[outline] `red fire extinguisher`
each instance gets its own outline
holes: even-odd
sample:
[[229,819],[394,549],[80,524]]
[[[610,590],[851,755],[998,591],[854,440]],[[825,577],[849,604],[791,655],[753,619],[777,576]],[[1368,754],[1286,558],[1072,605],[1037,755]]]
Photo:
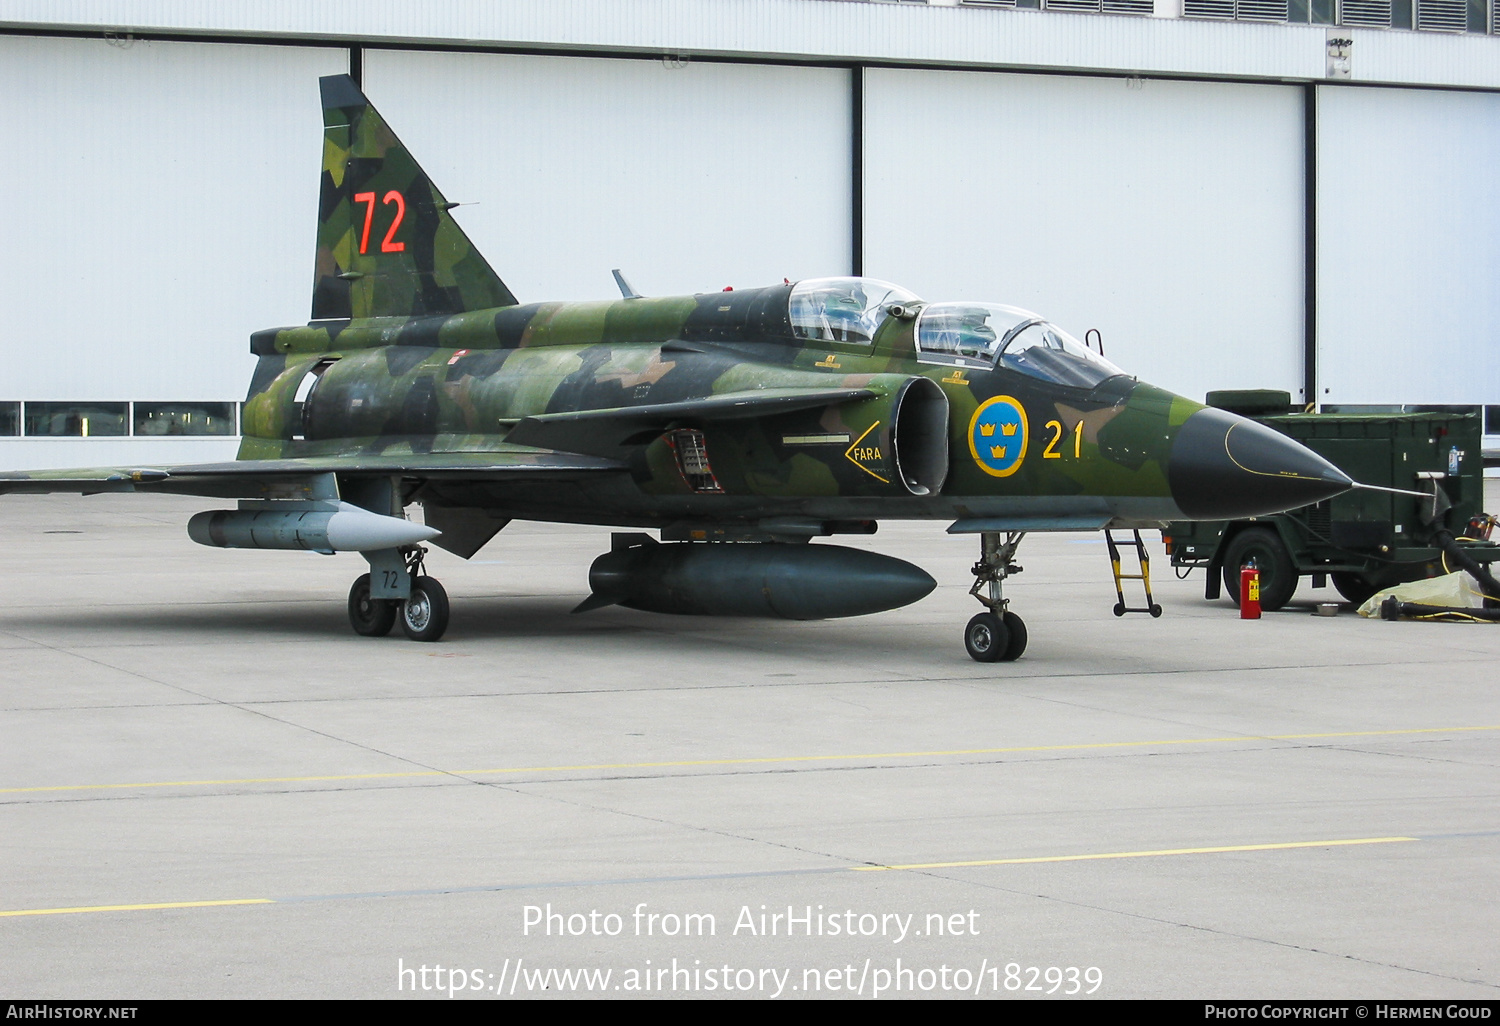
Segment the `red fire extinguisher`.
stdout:
[[1240,571],[1240,619],[1259,619],[1261,615],[1260,588],[1260,572],[1252,558]]

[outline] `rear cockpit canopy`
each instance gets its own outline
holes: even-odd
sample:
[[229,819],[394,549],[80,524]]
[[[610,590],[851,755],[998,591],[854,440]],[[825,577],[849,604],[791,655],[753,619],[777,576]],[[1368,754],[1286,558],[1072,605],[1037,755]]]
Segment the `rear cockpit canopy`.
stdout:
[[920,302],[919,298],[901,287],[878,279],[848,277],[811,279],[797,282],[792,288],[788,302],[789,317],[794,337],[802,340],[838,342],[850,344],[870,344],[881,325],[891,315],[890,308]]
[[1123,374],[1121,370],[1053,324],[1027,310],[996,304],[965,302],[933,303],[923,307],[916,324],[916,343],[923,360],[987,369],[998,366],[1049,382],[1083,388],[1093,388],[1106,379]]

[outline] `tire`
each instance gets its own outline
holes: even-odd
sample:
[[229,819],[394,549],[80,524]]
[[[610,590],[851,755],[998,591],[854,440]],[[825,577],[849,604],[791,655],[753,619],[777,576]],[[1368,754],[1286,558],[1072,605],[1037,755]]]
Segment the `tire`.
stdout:
[[964,636],[966,649],[973,660],[981,662],[993,662],[1003,660],[1008,650],[1010,642],[1009,630],[1001,618],[990,612],[984,612],[974,616],[967,625]]
[[1336,590],[1343,598],[1357,607],[1361,605],[1376,593],[1379,589],[1363,575],[1351,572],[1332,572],[1330,576],[1331,582]]
[[351,625],[356,633],[363,636],[376,637],[388,635],[395,624],[397,601],[371,598],[371,578],[368,573],[359,577],[352,586],[348,598],[348,612]]
[[1298,581],[1298,574],[1290,556],[1275,530],[1264,527],[1252,527],[1243,530],[1232,539],[1226,552],[1223,567],[1224,585],[1235,605],[1239,605],[1239,571],[1253,558],[1260,572],[1260,600],[1263,611],[1275,611],[1284,607],[1294,594]]
[[1001,661],[1013,661],[1019,658],[1025,651],[1028,639],[1027,630],[1023,621],[1017,614],[1007,611],[1003,617],[1003,623],[1009,635],[1004,653],[1001,657]]
[[418,576],[412,582],[410,599],[401,604],[401,622],[403,630],[409,639],[422,642],[437,642],[443,635],[448,627],[450,608],[449,601],[444,589],[435,579],[425,576]]

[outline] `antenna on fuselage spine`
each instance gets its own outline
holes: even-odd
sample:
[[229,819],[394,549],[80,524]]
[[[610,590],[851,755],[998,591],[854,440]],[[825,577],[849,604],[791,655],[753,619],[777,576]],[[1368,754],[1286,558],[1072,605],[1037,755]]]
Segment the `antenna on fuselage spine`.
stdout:
[[643,298],[640,294],[635,291],[622,274],[620,269],[613,269],[612,273],[617,285],[621,292],[623,298],[627,300]]

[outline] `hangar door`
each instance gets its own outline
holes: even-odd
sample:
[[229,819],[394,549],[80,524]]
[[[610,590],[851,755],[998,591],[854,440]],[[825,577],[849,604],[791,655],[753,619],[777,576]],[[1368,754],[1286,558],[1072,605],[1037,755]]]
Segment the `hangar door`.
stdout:
[[1500,160],[1500,94],[1449,91],[1321,87],[1318,98],[1318,267],[1319,289],[1318,354],[1323,401],[1338,404],[1500,404],[1500,196],[1495,187]]
[[998,73],[870,70],[865,91],[864,273],[900,282],[927,299],[986,299],[1033,309],[1079,335],[1099,327],[1109,359],[1142,378],[1199,400],[1211,388],[1268,387],[1301,392],[1304,324],[1302,92],[1290,87]]

